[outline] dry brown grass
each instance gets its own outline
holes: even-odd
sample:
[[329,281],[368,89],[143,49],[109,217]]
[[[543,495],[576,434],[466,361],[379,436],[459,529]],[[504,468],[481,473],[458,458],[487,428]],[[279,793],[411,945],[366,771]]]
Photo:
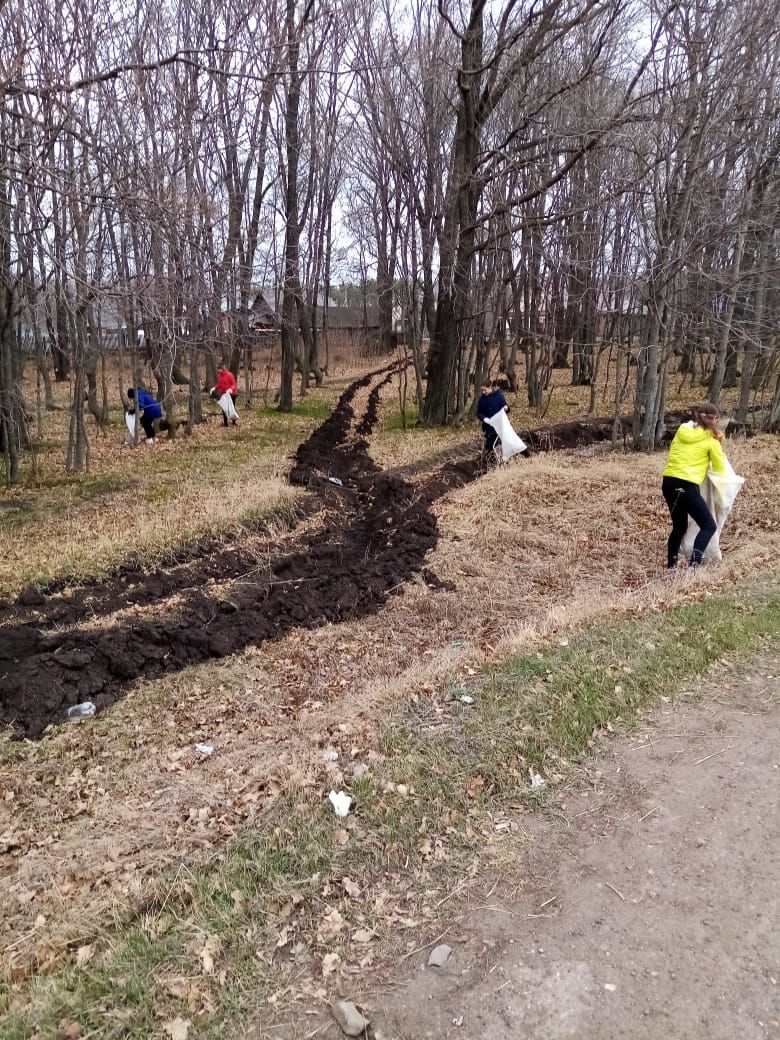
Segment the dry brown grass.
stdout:
[[[405,695],[427,698],[486,662],[597,617],[638,614],[697,599],[777,566],[780,493],[770,475],[778,471],[780,445],[770,437],[731,445],[733,465],[748,478],[723,538],[724,563],[695,576],[664,580],[661,565],[667,522],[659,492],[661,456],[536,456],[448,495],[437,507],[443,538],[428,562],[437,575],[456,584],[456,592],[434,591],[414,580],[377,615],[358,622],[291,633],[279,641],[138,689],[90,725],[60,728],[39,745],[2,744],[0,834],[20,847],[0,881],[0,895],[6,908],[0,937],[16,956],[60,956],[74,936],[99,933],[104,924],[154,888],[155,877],[202,850],[214,850],[265,810],[268,794],[291,784],[338,785],[340,768],[327,774],[321,750],[332,742],[344,750],[372,748],[386,707]],[[215,757],[199,764],[191,748],[201,740],[216,744]],[[33,925],[39,914],[47,919],[43,931]],[[304,704],[292,706],[306,690]]]
[[[112,394],[112,424],[101,434],[87,418],[91,464],[88,475],[67,476],[64,466],[70,387],[66,384],[54,385],[58,411],[43,414],[43,429],[37,432],[35,454],[27,462],[24,486],[0,492],[0,536],[8,550],[0,555],[0,597],[14,595],[23,585],[68,575],[77,579],[104,573],[132,554],[157,563],[181,546],[206,536],[239,531],[244,522],[259,516],[288,515],[296,493],[284,483],[290,453],[326,413],[349,382],[368,368],[380,368],[388,359],[364,360],[345,350],[334,350],[327,384],[296,405],[296,414],[284,418],[261,405],[242,411],[241,430],[222,430],[215,403],[204,405],[210,420],[189,438],[159,439],[155,448],[121,449],[125,431],[118,397],[116,373],[109,370],[108,381]],[[401,429],[396,385],[386,390],[381,409],[383,423],[390,426],[372,440],[371,452],[381,466],[412,467],[421,460],[435,461],[462,450],[464,442],[480,443],[471,423],[460,429]],[[527,427],[584,415],[590,402],[590,388],[569,386],[570,372],[554,371],[552,393],[542,410],[529,409],[524,391],[510,397],[514,426]],[[613,407],[612,372],[605,367],[599,381],[597,412],[608,415]],[[675,405],[699,399],[702,388],[681,377],[672,378]],[[29,364],[24,385],[28,404],[35,402],[34,372]],[[186,395],[179,394],[178,415],[186,413]],[[409,395],[410,421],[416,420],[416,403]],[[266,397],[273,402],[273,384]],[[142,376],[151,385],[151,373]]]
[[171,495],[167,507],[135,497],[132,489],[113,493],[101,502],[34,523],[31,530],[9,534],[10,550],[0,563],[0,588],[8,596],[30,582],[65,576],[76,579],[99,576],[131,557],[138,557],[150,565],[164,562],[179,547],[207,536],[240,532],[242,524],[259,517],[277,518],[281,523],[293,514],[295,501],[300,493],[290,487],[277,472],[263,473],[263,467],[257,467],[255,480],[245,486],[203,487],[197,482],[182,481]]
[[[357,622],[290,633],[277,642],[137,688],[107,713],[83,725],[59,728],[39,744],[0,742],[0,851],[6,845],[0,876],[0,945],[5,949],[4,966],[22,972],[61,963],[81,943],[98,939],[176,876],[178,892],[199,856],[217,857],[233,837],[257,825],[278,790],[300,787],[322,792],[350,778],[353,750],[359,762],[375,746],[383,718],[399,699],[413,697],[425,712],[445,687],[513,651],[578,627],[593,618],[634,615],[696,600],[748,579],[776,573],[780,538],[780,443],[764,437],[728,445],[734,467],[748,478],[723,536],[724,563],[695,575],[665,580],[661,566],[668,521],[659,488],[663,457],[597,451],[533,457],[451,493],[436,505],[442,538],[427,563],[441,579],[453,582],[457,591],[432,591],[420,580],[412,581],[376,615]],[[106,468],[128,482],[92,501],[40,512],[14,534],[16,555],[0,574],[6,588],[15,586],[28,562],[52,574],[103,561],[105,566],[140,543],[152,554],[164,554],[177,540],[277,505],[289,492],[283,482],[285,455],[317,421],[312,415],[292,418],[278,437],[267,435],[274,418],[261,414],[245,423],[253,440],[224,440],[225,482],[215,482],[217,467],[202,463],[223,431],[208,427],[187,441],[105,457]],[[385,466],[435,468],[442,456],[480,445],[476,426],[459,431],[381,430],[371,443],[374,456]],[[328,770],[321,754],[331,743],[342,750],[342,762]],[[144,500],[138,489],[164,487],[171,495],[162,503]],[[48,494],[42,484],[13,493],[25,504]],[[216,745],[214,757],[199,763],[192,747],[202,740]],[[327,391],[332,401],[350,378],[347,374]],[[382,411],[386,417],[396,409],[391,390]],[[182,472],[182,459],[190,459],[194,470]]]
[[[46,417],[46,440],[36,449],[34,466],[23,485],[0,493],[0,535],[8,549],[0,557],[0,597],[14,594],[25,584],[66,576],[81,578],[100,575],[132,555],[155,564],[182,546],[208,536],[239,533],[244,524],[259,517],[289,518],[299,493],[285,482],[291,453],[327,413],[340,392],[337,384],[319,391],[313,391],[295,415],[282,416],[270,409],[243,410],[241,428],[223,429],[213,402],[205,406],[210,420],[187,437],[158,438],[155,446],[122,447],[125,430],[119,411],[105,433],[90,432],[90,469],[87,475],[67,475],[63,468],[66,411],[51,413]],[[58,389],[64,400],[68,388]]]

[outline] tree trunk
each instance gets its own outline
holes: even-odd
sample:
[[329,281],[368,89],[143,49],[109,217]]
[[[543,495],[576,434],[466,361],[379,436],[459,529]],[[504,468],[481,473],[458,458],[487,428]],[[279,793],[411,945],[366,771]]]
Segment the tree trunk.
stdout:
[[476,181],[480,142],[479,94],[483,73],[483,5],[472,2],[472,16],[461,38],[461,60],[458,75],[459,99],[455,137],[453,144],[452,172],[445,202],[445,217],[440,250],[440,269],[437,307],[428,360],[428,380],[423,415],[426,423],[447,425],[457,412],[456,399],[459,361],[464,351],[471,268],[474,251],[478,193]]
[[74,379],[66,458],[66,470],[71,473],[87,473],[89,464],[89,446],[84,422],[85,384],[85,376],[82,364],[78,360],[75,365],[75,375]]
[[285,238],[281,341],[282,351],[279,411],[290,412],[293,406],[293,380],[295,368],[301,294],[299,263],[300,220],[299,211],[298,176],[300,156],[300,136],[298,122],[302,76],[298,69],[299,53],[299,33],[295,24],[295,0],[287,0],[286,21],[288,60],[287,70],[289,79],[286,92],[285,139],[287,166],[285,192]]

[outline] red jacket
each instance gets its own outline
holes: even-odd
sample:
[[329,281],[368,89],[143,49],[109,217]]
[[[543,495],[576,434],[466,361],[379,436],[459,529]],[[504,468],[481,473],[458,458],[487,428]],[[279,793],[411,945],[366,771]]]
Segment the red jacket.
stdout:
[[224,393],[229,392],[234,395],[237,394],[237,386],[236,379],[230,371],[225,369],[219,369],[217,375],[215,387],[217,395],[221,397]]

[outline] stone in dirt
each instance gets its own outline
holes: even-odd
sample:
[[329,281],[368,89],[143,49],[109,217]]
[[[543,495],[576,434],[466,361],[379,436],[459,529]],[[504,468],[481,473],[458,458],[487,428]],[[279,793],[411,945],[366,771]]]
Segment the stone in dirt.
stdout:
[[45,604],[45,598],[35,586],[31,585],[24,588],[20,593],[16,602],[21,606],[39,606]]
[[370,1022],[364,1017],[352,1001],[339,1000],[332,1005],[332,1013],[334,1018],[344,1034],[353,1037],[360,1036],[366,1029]]
[[453,952],[451,947],[446,944],[440,944],[433,949],[430,954],[427,962],[429,967],[442,967],[449,959]]

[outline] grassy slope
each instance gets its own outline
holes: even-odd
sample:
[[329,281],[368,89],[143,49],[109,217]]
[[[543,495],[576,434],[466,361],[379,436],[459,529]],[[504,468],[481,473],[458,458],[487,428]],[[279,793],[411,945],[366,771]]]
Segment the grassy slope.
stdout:
[[245,522],[278,516],[284,523],[298,494],[284,481],[289,456],[317,423],[330,412],[332,392],[322,393],[298,403],[292,415],[283,415],[269,407],[245,411],[241,428],[224,430],[214,418],[191,438],[160,439],[154,448],[121,449],[122,430],[113,427],[95,448],[94,473],[69,477],[50,454],[29,486],[6,493],[0,500],[0,536],[10,550],[0,558],[0,597],[12,595],[28,583],[43,584],[56,577],[99,577],[131,556],[153,564],[183,545],[207,536],[235,534]]
[[[320,786],[283,791],[258,828],[205,859],[159,879],[159,898],[131,920],[106,921],[99,934],[87,928],[67,961],[48,952],[43,927],[34,977],[11,980],[0,993],[0,1038],[56,1037],[63,1019],[80,1022],[86,1035],[105,1038],[163,1036],[163,1024],[177,1016],[194,1022],[190,1035],[247,1035],[246,1016],[268,1001],[277,1009],[291,1000],[288,988],[324,999],[338,988],[337,980],[404,938],[413,937],[451,881],[497,840],[490,812],[516,813],[544,797],[528,791],[529,769],[560,777],[607,731],[659,696],[673,696],[720,658],[745,655],[778,631],[778,594],[761,590],[705,599],[702,603],[619,623],[604,621],[570,638],[569,644],[505,660],[468,682],[475,705],[431,697],[408,700],[382,725],[378,744],[384,756],[350,786],[356,809],[344,822],[334,819]],[[132,452],[116,450],[122,432],[117,425],[104,445],[96,443],[92,476],[65,478],[56,440],[30,485],[0,498],[0,534],[12,547],[0,569],[0,595],[63,573],[98,574],[133,552],[153,560],[201,534],[228,533],[248,518],[286,509],[285,458],[325,414],[343,383],[311,395],[288,417],[268,408],[245,414],[241,430],[224,431],[212,422],[189,439]],[[399,416],[392,414],[371,447],[380,464],[391,466],[433,459],[465,440],[477,444],[476,426],[459,431],[402,430]],[[569,387],[544,421],[563,419],[584,411],[581,391]],[[519,425],[534,425],[541,417],[526,415],[518,401],[514,412]],[[478,537],[497,542],[494,524]],[[391,398],[384,411],[398,411]],[[496,545],[503,555],[513,544]]]
[[[25,585],[65,577],[99,577],[130,556],[156,563],[183,545],[205,536],[235,533],[245,521],[260,517],[287,516],[294,493],[284,482],[288,456],[330,410],[343,388],[370,364],[364,361],[362,370],[347,366],[321,388],[311,390],[306,398],[297,398],[293,415],[282,415],[271,406],[241,407],[242,427],[223,431],[215,403],[203,405],[209,421],[195,430],[192,438],[160,439],[155,449],[121,450],[125,427],[114,399],[111,423],[103,435],[87,420],[90,447],[90,472],[85,475],[66,475],[64,466],[69,400],[69,384],[54,385],[59,411],[44,414],[44,428],[33,453],[24,458],[24,485],[0,492],[0,540],[6,552],[0,554],[0,599],[15,594]],[[397,388],[389,388],[384,398],[384,444],[371,445],[380,464],[395,465],[417,460],[434,449],[479,442],[475,423],[455,430],[415,430],[416,408],[409,399],[406,431],[400,415]],[[529,409],[523,391],[511,396],[513,421],[520,428],[585,416],[590,402],[590,388],[569,386],[570,373],[558,369],[553,374],[555,388],[542,412]],[[670,389],[670,408],[699,398],[700,388],[676,377]],[[596,406],[599,414],[611,414],[614,398],[612,369],[604,372]],[[32,404],[36,393],[32,367],[28,365],[26,399]],[[187,409],[183,393],[176,408],[181,416]]]
[[545,797],[529,790],[529,769],[561,779],[609,727],[630,726],[637,712],[662,697],[674,697],[724,657],[733,662],[779,636],[780,598],[776,586],[766,585],[633,620],[591,627],[573,636],[567,644],[509,659],[468,681],[475,705],[462,704],[462,686],[436,705],[437,728],[426,734],[418,700],[401,704],[381,732],[381,757],[350,787],[356,810],[343,822],[333,816],[318,789],[288,790],[277,796],[263,829],[233,842],[225,853],[160,882],[160,899],[134,920],[111,927],[80,958],[33,978],[29,994],[11,984],[0,993],[3,1040],[56,1036],[62,1020],[78,1022],[90,1038],[163,1036],[162,1025],[178,1017],[194,1023],[190,1036],[245,1036],[252,1009],[267,1006],[266,1022],[289,998],[290,986],[317,999],[335,990],[340,972],[348,973],[386,939],[397,948],[399,936],[414,936],[436,894],[489,843],[496,849],[492,813],[515,813]]

